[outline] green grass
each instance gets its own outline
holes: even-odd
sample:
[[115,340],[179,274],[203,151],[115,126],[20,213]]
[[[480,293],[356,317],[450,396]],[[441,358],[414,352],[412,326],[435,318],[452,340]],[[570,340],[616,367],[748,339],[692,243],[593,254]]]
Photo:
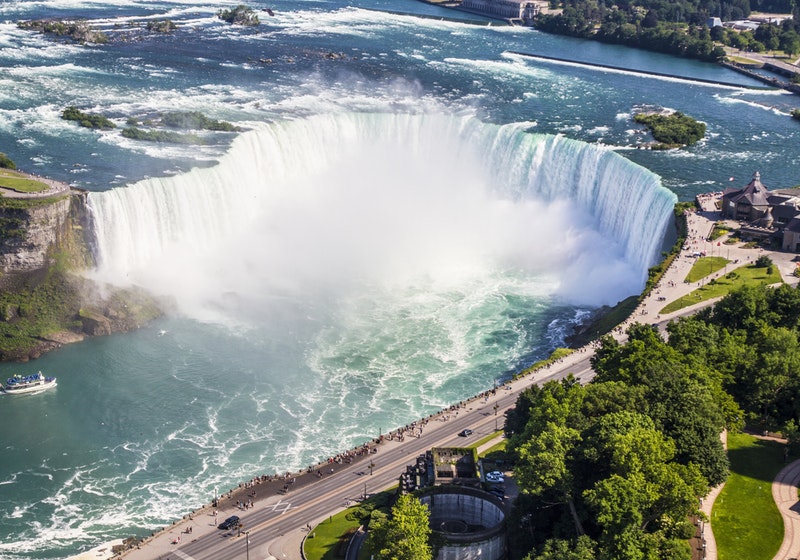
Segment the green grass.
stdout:
[[0,186],[14,191],[23,193],[40,192],[44,191],[48,189],[48,185],[40,181],[28,178],[24,175],[15,171],[4,169],[0,169]]
[[[367,501],[353,506],[330,517],[313,528],[303,544],[304,557],[308,560],[334,560],[343,556],[346,545],[345,540],[349,539],[351,533],[360,526],[363,518],[368,516],[371,509],[379,509],[388,515],[392,498],[396,494],[397,486],[369,497]],[[366,547],[362,547],[359,557],[366,552]],[[338,556],[336,552],[341,552],[342,556]]]
[[[482,445],[503,434],[502,428],[497,430],[497,431],[493,432],[482,438],[476,442],[470,447],[478,448]],[[504,424],[505,417],[499,414],[498,415],[498,424]]]
[[715,272],[724,268],[730,261],[722,257],[702,257],[698,258],[687,275],[685,280],[691,283],[696,282]]
[[556,362],[560,359],[571,354],[575,350],[568,348],[561,348],[559,347],[554,350],[548,358],[536,362],[519,373],[514,376],[514,379],[519,378],[548,365]]
[[304,551],[305,557],[309,560],[332,560],[337,557],[336,552],[340,545],[340,541],[343,537],[359,527],[360,523],[357,519],[348,519],[347,514],[350,508],[333,516],[314,527],[309,535],[304,542]]
[[753,265],[747,265],[736,269],[724,277],[714,280],[686,295],[671,302],[661,309],[659,313],[668,314],[701,302],[724,296],[733,290],[747,284],[773,284],[782,282],[780,274],[776,266],[772,266],[772,274],[767,275],[767,268],[758,268]]
[[711,515],[712,528],[717,544],[719,560],[771,560],[780,547],[784,535],[782,519],[771,495],[771,482],[784,465],[783,458],[783,445],[777,442],[761,440],[747,434],[728,434],[729,457],[731,462],[731,474],[725,486],[715,502]]

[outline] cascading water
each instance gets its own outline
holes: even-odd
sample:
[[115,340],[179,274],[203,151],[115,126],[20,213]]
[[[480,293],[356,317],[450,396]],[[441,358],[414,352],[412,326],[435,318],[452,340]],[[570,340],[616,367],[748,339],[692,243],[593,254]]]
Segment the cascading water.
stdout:
[[[134,282],[158,292],[175,295],[185,308],[223,307],[243,297],[253,301],[324,289],[367,278],[432,277],[442,280],[471,270],[519,268],[554,279],[552,294],[572,303],[594,305],[612,303],[638,290],[657,254],[676,196],[661,186],[657,176],[610,151],[561,137],[526,133],[521,125],[492,126],[469,116],[352,113],[323,115],[277,123],[242,134],[217,166],[174,177],[146,180],[131,186],[89,195],[95,218],[100,276],[113,282]],[[596,290],[578,286],[590,275]]]

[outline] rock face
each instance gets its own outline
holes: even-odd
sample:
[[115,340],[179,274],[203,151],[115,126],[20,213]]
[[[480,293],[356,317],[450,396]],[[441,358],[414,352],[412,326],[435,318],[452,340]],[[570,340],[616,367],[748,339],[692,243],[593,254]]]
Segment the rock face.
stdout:
[[63,190],[52,197],[34,197],[0,198],[0,361],[27,361],[69,343],[82,340],[84,336],[100,336],[134,329],[161,314],[158,304],[148,294],[136,289],[121,290],[106,286],[98,286],[80,274],[94,264],[91,252],[93,241],[89,235],[86,193]]
[[53,265],[55,250],[70,242],[73,227],[81,228],[85,214],[85,193],[74,192],[70,195],[63,195],[47,201],[32,201],[26,205],[18,204],[7,206],[0,205],[0,272],[4,278],[8,274],[33,272]]

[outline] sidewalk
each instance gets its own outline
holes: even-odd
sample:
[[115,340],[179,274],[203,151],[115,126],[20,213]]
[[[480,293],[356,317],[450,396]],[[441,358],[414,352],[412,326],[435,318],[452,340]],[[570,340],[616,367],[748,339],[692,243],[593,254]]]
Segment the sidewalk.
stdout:
[[796,460],[785,467],[779,472],[772,484],[772,495],[784,520],[784,538],[778,553],[774,556],[774,560],[794,560],[800,556],[800,500],[798,500],[798,487],[800,483],[800,460]]

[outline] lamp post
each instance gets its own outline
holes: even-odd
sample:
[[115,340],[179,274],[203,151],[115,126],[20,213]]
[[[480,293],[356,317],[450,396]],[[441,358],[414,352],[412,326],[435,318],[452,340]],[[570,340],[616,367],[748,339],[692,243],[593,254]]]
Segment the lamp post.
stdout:
[[246,538],[246,560],[249,560],[249,532],[251,531],[247,531],[245,532]]

